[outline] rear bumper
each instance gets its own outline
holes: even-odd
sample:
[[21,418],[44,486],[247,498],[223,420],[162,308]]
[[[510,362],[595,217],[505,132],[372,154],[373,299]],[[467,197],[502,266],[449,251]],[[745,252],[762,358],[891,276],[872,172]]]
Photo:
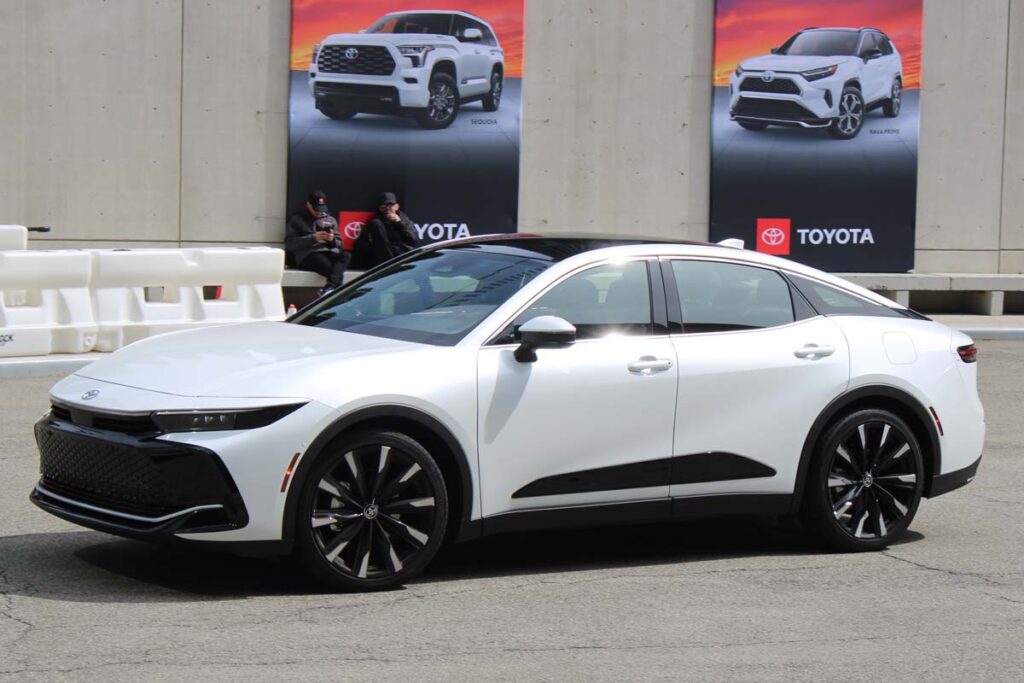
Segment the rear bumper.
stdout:
[[975,477],[981,461],[981,455],[971,465],[955,471],[935,476],[932,480],[930,489],[927,497],[932,498],[949,492],[962,487],[970,483]]

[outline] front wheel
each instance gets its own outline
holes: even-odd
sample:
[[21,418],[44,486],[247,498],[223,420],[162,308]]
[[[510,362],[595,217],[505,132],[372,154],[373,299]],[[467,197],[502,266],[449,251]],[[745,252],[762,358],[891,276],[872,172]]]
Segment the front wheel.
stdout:
[[420,573],[435,556],[443,540],[448,517],[448,497],[442,473],[428,451],[414,439],[396,432],[372,431],[345,438],[320,456],[305,481],[300,498],[296,534],[296,555],[299,562],[317,579],[332,588],[349,591],[369,591],[396,587]]
[[455,119],[458,113],[460,105],[459,93],[454,79],[447,74],[440,73],[432,76],[429,85],[429,97],[427,107],[419,112],[417,116],[417,121],[423,128],[432,129],[440,129],[448,127]]
[[914,517],[923,492],[924,476],[923,458],[918,442],[909,426],[895,414],[882,409],[864,409],[843,417],[830,427],[824,435],[810,465],[802,513],[805,524],[827,546],[840,551],[881,550],[902,535]]
[[862,127],[865,110],[863,98],[859,90],[853,87],[848,87],[843,90],[839,101],[838,114],[829,127],[828,132],[834,138],[844,140],[851,139],[857,135]]

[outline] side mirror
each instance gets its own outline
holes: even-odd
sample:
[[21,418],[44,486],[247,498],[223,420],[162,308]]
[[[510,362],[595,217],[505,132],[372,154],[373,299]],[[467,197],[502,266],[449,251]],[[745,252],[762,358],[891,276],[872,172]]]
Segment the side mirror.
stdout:
[[539,316],[528,321],[518,328],[518,334],[521,342],[514,352],[514,356],[517,361],[523,363],[532,363],[537,361],[536,348],[559,348],[568,346],[574,343],[576,338],[576,329],[571,323],[557,316]]
[[865,62],[874,59],[881,57],[883,55],[882,51],[876,48],[867,50],[863,54],[863,58]]
[[463,34],[463,40],[468,42],[473,41],[478,41],[482,40],[483,36],[481,30],[477,28],[466,28]]

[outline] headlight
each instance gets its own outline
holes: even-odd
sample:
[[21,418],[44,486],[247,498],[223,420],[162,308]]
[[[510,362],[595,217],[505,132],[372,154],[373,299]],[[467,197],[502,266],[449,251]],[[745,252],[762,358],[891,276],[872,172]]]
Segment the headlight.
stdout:
[[166,411],[153,413],[151,417],[161,431],[167,433],[253,429],[267,426],[293,412],[305,404],[298,403],[256,409],[196,411]]
[[803,72],[800,74],[808,81],[814,81],[834,75],[838,69],[838,65],[833,65],[827,67],[815,69]]
[[434,48],[432,45],[421,45],[419,46],[398,46],[398,50],[402,55],[410,58],[414,67],[418,67],[425,63],[427,56]]
[[737,65],[734,73],[738,78],[744,71],[744,70],[741,65]]

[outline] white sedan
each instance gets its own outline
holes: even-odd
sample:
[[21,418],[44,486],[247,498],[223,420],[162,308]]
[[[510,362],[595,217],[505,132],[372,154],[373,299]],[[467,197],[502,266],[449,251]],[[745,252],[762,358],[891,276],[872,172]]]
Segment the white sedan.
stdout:
[[51,391],[52,410],[35,425],[42,473],[31,500],[48,512],[91,528],[139,538],[178,539],[251,553],[295,553],[312,574],[336,589],[370,590],[399,585],[424,569],[443,544],[511,530],[661,520],[697,515],[746,514],[796,516],[829,548],[849,551],[882,549],[906,531],[922,497],[934,497],[972,481],[979,464],[986,429],[976,386],[976,350],[969,337],[835,277],[795,263],[735,248],[705,244],[588,236],[505,235],[435,244],[386,264],[280,323],[251,323],[167,334],[137,342],[61,380]]

